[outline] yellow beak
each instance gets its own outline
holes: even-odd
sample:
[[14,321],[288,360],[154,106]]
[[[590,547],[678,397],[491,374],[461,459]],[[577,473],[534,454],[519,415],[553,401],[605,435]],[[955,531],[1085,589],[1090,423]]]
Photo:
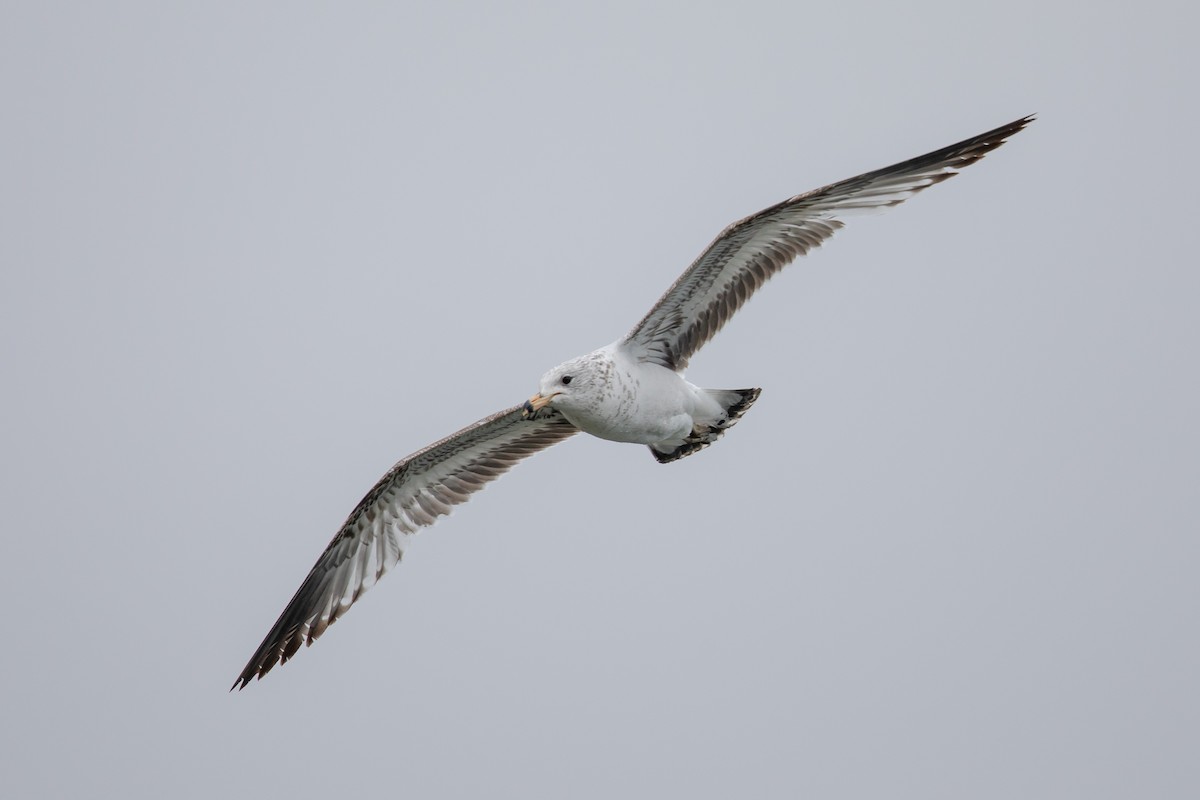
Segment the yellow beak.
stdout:
[[538,392],[523,404],[523,417],[528,418],[549,404],[551,400],[557,393],[545,397]]

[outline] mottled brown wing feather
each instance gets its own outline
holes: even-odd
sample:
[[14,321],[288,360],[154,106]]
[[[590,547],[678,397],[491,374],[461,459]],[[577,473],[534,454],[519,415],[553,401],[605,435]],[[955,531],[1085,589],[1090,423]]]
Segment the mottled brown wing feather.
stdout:
[[572,435],[577,429],[551,408],[543,411],[534,419],[523,419],[520,405],[492,415],[396,463],[358,504],[318,560],[231,688],[243,688],[256,676],[260,678],[277,664],[289,660],[302,644],[310,645],[402,556],[405,538],[434,522],[523,459]]
[[682,371],[690,357],[707,342],[766,280],[801,255],[821,244],[844,224],[838,217],[851,213],[880,209],[897,205],[923,189],[947,179],[1003,143],[1035,119],[1032,115],[939,150],[793,197],[727,227],[672,286],[622,342],[641,360]]

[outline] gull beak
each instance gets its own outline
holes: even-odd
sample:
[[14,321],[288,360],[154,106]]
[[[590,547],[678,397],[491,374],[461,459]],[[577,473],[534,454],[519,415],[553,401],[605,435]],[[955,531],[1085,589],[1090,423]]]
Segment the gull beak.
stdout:
[[523,417],[528,419],[536,415],[536,412],[547,406],[554,395],[544,396],[539,393],[529,398],[523,405]]

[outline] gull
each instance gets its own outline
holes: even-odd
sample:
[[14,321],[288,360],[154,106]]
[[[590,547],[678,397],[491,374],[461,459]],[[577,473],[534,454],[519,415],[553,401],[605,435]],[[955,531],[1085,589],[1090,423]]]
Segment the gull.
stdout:
[[703,389],[682,377],[690,359],[774,273],[822,243],[843,226],[843,216],[893,207],[924,189],[948,179],[1005,142],[1035,119],[1031,115],[936,151],[787,199],[726,227],[624,338],[559,365],[542,375],[537,392],[525,402],[485,418],[401,460],[384,475],[351,512],[230,689],[241,689],[313,642],[401,559],[407,538],[431,524],[525,458],[582,431],[606,440],[646,445],[659,463],[674,462],[711,445],[733,426],[759,397],[760,389]]

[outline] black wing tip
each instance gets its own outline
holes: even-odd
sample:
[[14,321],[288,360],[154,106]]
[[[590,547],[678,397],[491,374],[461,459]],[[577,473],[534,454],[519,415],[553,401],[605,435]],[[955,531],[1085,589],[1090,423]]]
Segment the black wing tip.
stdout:
[[1038,118],[1038,112],[1034,112],[1017,119],[999,129],[1012,128],[1014,131],[1022,129]]
[[1035,114],[1030,114],[1006,124],[965,140],[957,145],[953,145],[945,149],[951,151],[961,149],[958,163],[952,164],[951,169],[957,171],[981,159],[987,154],[1004,144],[1007,140],[1022,130],[1038,118]]
[[261,644],[259,649],[243,669],[231,688],[231,692],[236,688],[239,692],[256,679],[261,680],[276,666],[285,663],[294,656],[302,644],[309,647],[319,635],[301,634],[298,629],[282,639],[271,635]]
[[1037,114],[1033,113],[1022,117],[972,138],[972,140],[986,141],[990,140],[994,140],[997,146],[1009,137],[1022,130],[1037,119]]
[[247,665],[242,672],[234,682],[229,691],[231,692],[235,690],[241,691],[255,679],[261,680],[279,660],[274,660],[267,664]]
[[248,666],[242,672],[234,682],[228,691],[232,692],[236,690],[240,692],[253,681],[256,676],[262,678],[257,668],[252,669]]
[[997,148],[1003,144],[1010,138],[1024,129],[1037,118],[1036,114],[1030,114],[994,129],[969,140],[978,143],[973,150],[975,157],[970,163],[983,157],[983,155]]
[[[286,663],[294,653],[289,654],[285,652],[278,652],[268,660],[259,660],[258,653],[243,670],[230,689],[231,693],[236,688],[239,692],[256,679],[260,680],[264,677],[277,665]],[[311,640],[305,644],[311,645]]]
[[[913,194],[942,182],[958,174],[967,167],[981,160],[1037,119],[1036,114],[1030,114],[1006,124],[940,149],[843,182],[849,183],[886,174],[901,173],[920,168],[935,168],[940,171],[927,175],[923,184],[912,189]],[[907,196],[885,205],[891,207],[905,201]],[[824,187],[808,194],[817,194],[831,187]]]
[[1013,121],[997,129],[998,134],[1009,136],[1022,130],[1038,118],[1036,112],[1024,116]]

